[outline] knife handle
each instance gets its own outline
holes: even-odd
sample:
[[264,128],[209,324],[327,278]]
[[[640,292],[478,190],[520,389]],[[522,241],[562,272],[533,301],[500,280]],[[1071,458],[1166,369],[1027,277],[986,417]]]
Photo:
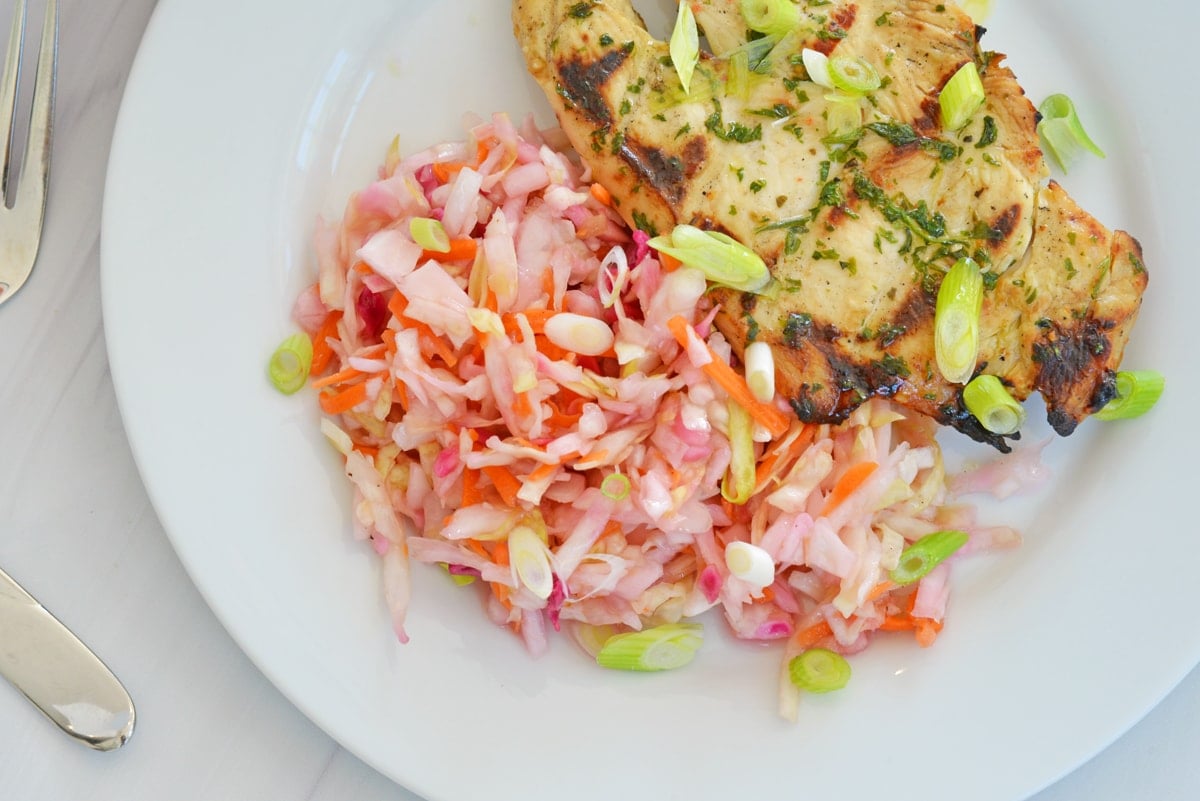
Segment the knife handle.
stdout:
[[121,747],[133,733],[135,710],[129,694],[105,664],[81,641],[6,573],[0,569],[0,673],[67,734],[94,749],[105,751]]

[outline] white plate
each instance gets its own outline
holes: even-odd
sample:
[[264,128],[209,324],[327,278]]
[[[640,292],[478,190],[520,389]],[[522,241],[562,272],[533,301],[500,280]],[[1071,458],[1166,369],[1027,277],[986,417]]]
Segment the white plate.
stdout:
[[[182,561],[223,623],[266,675],[316,722],[367,762],[432,801],[528,799],[844,797],[1018,799],[1057,779],[1126,730],[1200,660],[1200,629],[1193,624],[1194,578],[1200,540],[1188,524],[1196,376],[1191,305],[1200,293],[1194,260],[1183,248],[1194,239],[1195,162],[1187,151],[1198,113],[1165,77],[1146,83],[1140,57],[1108,48],[1126,46],[1127,7],[1114,2],[1002,0],[984,44],[1004,50],[1035,101],[1051,91],[1069,91],[1110,158],[1086,161],[1065,183],[1101,220],[1137,232],[1145,246],[1152,282],[1126,363],[1164,370],[1171,383],[1158,409],[1142,421],[1104,426],[1092,423],[1047,451],[1056,473],[1052,488],[999,510],[1025,527],[1026,546],[958,573],[950,622],[933,650],[892,638],[854,660],[855,678],[847,692],[805,701],[799,726],[774,716],[776,653],[713,636],[689,669],[655,676],[615,674],[593,667],[565,641],[534,662],[511,636],[485,622],[472,593],[457,591],[433,570],[418,570],[408,646],[395,643],[383,609],[375,560],[348,532],[348,493],[333,453],[319,437],[312,398],[279,396],[264,379],[266,357],[289,330],[290,299],[314,274],[307,238],[316,213],[338,214],[349,191],[369,179],[395,131],[410,150],[459,133],[461,112],[547,110],[511,39],[507,2],[384,0],[162,0],[150,24],[128,85],[112,151],[103,225],[103,302],[112,370],[129,436],[148,491]],[[1155,22],[1151,47],[1164,75],[1190,75],[1184,31],[1194,27],[1164,0],[1149,0],[1136,16]]]

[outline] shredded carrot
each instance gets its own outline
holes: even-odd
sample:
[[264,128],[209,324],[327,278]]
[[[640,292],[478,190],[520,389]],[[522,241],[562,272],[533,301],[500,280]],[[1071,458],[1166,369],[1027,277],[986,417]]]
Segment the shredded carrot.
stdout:
[[[558,314],[557,310],[532,308],[519,312],[525,316],[530,328],[535,334],[543,333],[548,320]],[[516,313],[507,312],[501,316],[505,331],[511,336],[517,336],[520,330]]]
[[313,337],[313,356],[310,370],[311,374],[318,375],[327,368],[334,352],[326,340],[337,336],[337,326],[342,316],[342,311],[333,311],[328,314]]
[[555,291],[555,278],[553,270],[547,267],[542,274],[541,288],[550,303],[554,303]]
[[833,634],[832,629],[826,621],[823,620],[815,624],[804,629],[797,631],[793,636],[793,645],[802,650],[810,648],[816,645],[817,643]]
[[353,269],[361,274],[369,274],[373,272],[370,266],[363,262],[359,261],[354,264]]
[[[506,566],[510,564],[508,547],[506,541],[500,540],[495,543],[492,554],[492,559],[497,565]],[[510,599],[512,590],[506,585],[494,581],[491,586],[494,595],[507,609],[512,610],[512,604]],[[520,621],[513,621],[514,630],[519,632]]]
[[760,596],[751,599],[752,603],[759,604],[765,604],[772,603],[775,598],[775,593],[772,587],[768,585],[762,589]]
[[606,449],[598,449],[590,452],[576,462],[576,467],[581,467],[586,468],[590,466],[596,466],[602,463],[609,458],[609,451]]
[[553,428],[564,429],[569,429],[573,428],[581,417],[581,413],[570,414],[561,410],[557,402],[553,399],[548,399],[547,402],[552,412],[546,417],[546,423]]
[[404,314],[408,306],[408,298],[402,293],[398,291],[392,294],[388,301],[387,306],[390,313],[399,320],[404,317]]
[[450,179],[468,165],[462,162],[434,162],[431,166],[434,175],[441,184],[449,183]]
[[513,410],[516,414],[522,417],[528,416],[533,413],[533,408],[527,392],[517,392],[514,399]]
[[877,600],[896,586],[892,581],[885,579],[877,584],[870,592],[867,596],[866,601],[872,601]]
[[913,617],[915,638],[921,647],[926,648],[933,644],[943,627],[943,623],[929,618]]
[[481,542],[473,538],[466,538],[463,542],[471,551],[488,561],[492,561],[492,555]]
[[658,252],[657,256],[664,272],[673,272],[682,266],[682,262],[669,254],[662,252]]
[[476,167],[481,166],[489,154],[490,148],[489,146],[485,141],[479,140],[476,145]]
[[590,193],[597,201],[606,206],[612,206],[612,197],[610,192],[604,186],[599,183],[592,183],[590,187]]
[[469,238],[450,239],[449,250],[445,252],[422,250],[422,260],[449,261],[462,261],[473,260],[476,254],[477,246],[476,240]]
[[[745,408],[755,420],[764,426],[776,438],[783,435],[790,427],[790,421],[786,415],[773,406],[757,400],[752,393],[744,377],[723,361],[718,356],[707,344],[703,343],[710,356],[710,361],[701,368],[712,380],[723,388],[734,400]],[[667,326],[681,347],[687,349],[689,342],[689,335],[694,334],[692,327],[682,316],[676,315],[667,321]]]
[[[512,610],[512,603],[510,599],[511,594],[511,590],[508,586],[498,582],[491,582],[490,585],[492,592],[499,602],[508,610]],[[519,630],[519,624],[514,623],[514,630]]]
[[760,488],[773,473],[776,466],[782,460],[785,466],[799,457],[814,439],[815,431],[815,426],[805,424],[802,431],[783,449],[776,448],[764,455],[757,468],[755,486]]
[[481,468],[492,482],[507,506],[515,508],[517,501],[517,494],[520,489],[520,482],[506,467],[495,465],[491,465]]
[[358,443],[354,445],[354,449],[361,453],[365,456],[373,460],[378,456],[379,449],[376,447],[364,444]]
[[559,469],[559,465],[543,463],[530,472],[527,477],[527,481],[534,482],[542,481],[552,475]]
[[323,393],[319,395],[319,402],[322,410],[331,415],[344,413],[363,402],[367,399],[367,389],[365,383],[357,383],[337,393]]
[[572,352],[564,349],[555,344],[545,337],[540,335],[535,338],[535,346],[538,351],[549,359],[556,361],[570,360]]
[[[507,545],[502,541],[496,542],[490,552],[480,541],[468,537],[464,542],[469,549],[484,559],[500,565],[508,565],[509,561]],[[490,587],[497,600],[507,609],[512,610],[511,595],[511,588],[499,582],[489,582]]]
[[348,367],[342,370],[320,378],[312,382],[311,386],[315,389],[320,389],[325,387],[343,383],[352,379],[365,375],[362,371],[352,367]]
[[892,615],[885,617],[883,622],[878,628],[878,630],[885,631],[906,631],[914,628],[913,620],[906,615]]
[[839,506],[878,468],[878,464],[872,461],[862,461],[848,468],[838,480],[826,500],[822,514],[828,514]]
[[482,496],[478,488],[478,483],[479,471],[472,468],[464,468],[462,475],[462,493],[461,506],[464,507],[475,505],[481,502]]
[[449,344],[442,337],[438,335],[427,325],[423,323],[418,323],[413,327],[417,328],[419,342],[443,361],[448,368],[453,368],[457,364],[458,356]]

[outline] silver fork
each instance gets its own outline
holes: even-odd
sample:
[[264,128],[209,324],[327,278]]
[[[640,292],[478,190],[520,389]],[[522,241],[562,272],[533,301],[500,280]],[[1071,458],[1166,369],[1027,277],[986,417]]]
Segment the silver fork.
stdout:
[[[76,637],[10,577],[0,569],[0,673],[70,736],[98,750],[109,750],[121,746],[133,732],[135,714],[130,696],[109,669]],[[40,240],[47,193],[55,77],[58,23],[57,0],[48,0],[36,74],[27,144],[14,194],[8,191],[13,167],[10,156],[24,34],[27,0],[19,0],[14,16],[11,38],[0,88],[0,131],[4,136],[0,151],[0,195],[12,202],[0,204],[0,305],[12,297],[26,281],[35,263]]]
[[58,30],[57,0],[48,0],[38,58],[26,147],[14,193],[9,191],[9,180],[14,171],[11,157],[15,113],[23,51],[25,22],[28,0],[19,0],[15,11],[3,76],[0,80],[0,132],[4,136],[0,148],[0,193],[6,202],[0,206],[0,306],[13,297],[30,276],[38,253],[44,217],[49,176],[52,123],[55,90]]

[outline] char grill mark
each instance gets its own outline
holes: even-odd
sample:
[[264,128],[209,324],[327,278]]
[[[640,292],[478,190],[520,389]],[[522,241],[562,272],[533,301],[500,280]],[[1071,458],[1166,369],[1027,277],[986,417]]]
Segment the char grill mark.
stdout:
[[627,55],[622,49],[612,49],[595,61],[588,61],[581,58],[561,62],[558,66],[560,94],[595,123],[603,126],[612,124],[612,113],[608,103],[601,91],[611,77],[626,61]]
[[620,148],[620,156],[645,183],[656,190],[670,203],[678,203],[686,191],[687,183],[703,160],[706,147],[703,137],[694,137],[685,144],[682,156],[667,154],[663,149],[643,143],[633,137],[626,137]]
[[[1104,377],[1087,402],[1092,410],[1098,409],[1115,397],[1115,376],[1103,367],[1111,347],[1107,332],[1113,327],[1110,322],[1086,317],[1069,328],[1062,327],[1054,323],[1042,323],[1047,333],[1044,339],[1033,346],[1033,360],[1038,365],[1036,385],[1046,398],[1067,397],[1079,383],[1080,377],[1098,369],[1104,371]],[[1049,421],[1056,432],[1064,436],[1073,432],[1079,421],[1072,415],[1052,406],[1048,411]]]

